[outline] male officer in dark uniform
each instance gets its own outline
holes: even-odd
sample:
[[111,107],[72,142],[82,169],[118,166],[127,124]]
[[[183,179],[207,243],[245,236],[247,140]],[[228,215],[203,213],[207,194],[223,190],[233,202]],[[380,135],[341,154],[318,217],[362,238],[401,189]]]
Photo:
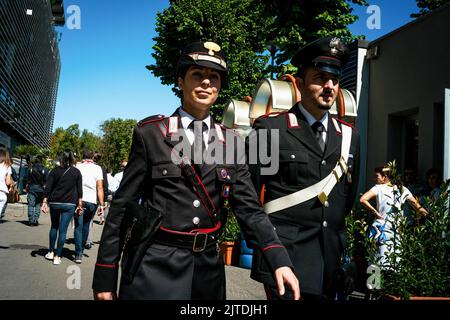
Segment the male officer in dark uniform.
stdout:
[[[271,140],[270,129],[279,129],[279,169],[276,174],[261,176],[261,166],[257,164],[250,166],[253,181],[258,193],[263,189],[264,208],[276,229],[277,234],[289,253],[299,280],[303,299],[334,299],[336,289],[335,278],[345,246],[345,216],[351,209],[355,199],[359,170],[359,136],[348,124],[332,118],[328,112],[338,95],[340,73],[348,58],[347,48],[338,38],[326,37],[314,41],[295,54],[291,62],[298,70],[296,77],[298,87],[301,93],[301,101],[295,105],[287,112],[259,117],[254,124],[254,130],[269,129],[268,143],[278,143]],[[256,252],[253,259],[252,278],[265,283],[266,292],[269,298],[280,298],[274,289],[274,284],[268,273],[268,266],[260,254]]]
[[[225,274],[222,258],[218,251],[217,240],[226,219],[226,210],[222,210],[224,200],[228,198],[245,234],[258,244],[281,294],[285,293],[284,282],[295,292],[296,299],[300,296],[298,281],[291,269],[292,265],[285,249],[281,244],[267,216],[260,206],[245,161],[228,163],[221,161],[206,163],[197,159],[199,147],[201,160],[204,149],[209,150],[222,148],[224,160],[229,151],[226,130],[214,122],[209,114],[210,108],[216,100],[221,86],[226,81],[227,67],[221,47],[212,42],[195,42],[186,47],[177,65],[177,82],[183,93],[183,104],[171,117],[155,116],[140,121],[134,130],[129,160],[120,186],[112,202],[101,240],[93,282],[94,296],[98,299],[113,299],[117,289],[118,267],[121,251],[119,236],[126,203],[140,196],[163,215],[161,226],[155,235],[154,241],[148,248],[133,278],[124,279],[123,272],[119,293],[120,299],[225,299]],[[179,144],[189,142],[188,148],[181,147],[181,153],[178,148]],[[178,164],[179,159],[188,159],[189,163]],[[230,152],[236,152],[236,147],[232,147]],[[192,144],[193,156],[189,152]]]

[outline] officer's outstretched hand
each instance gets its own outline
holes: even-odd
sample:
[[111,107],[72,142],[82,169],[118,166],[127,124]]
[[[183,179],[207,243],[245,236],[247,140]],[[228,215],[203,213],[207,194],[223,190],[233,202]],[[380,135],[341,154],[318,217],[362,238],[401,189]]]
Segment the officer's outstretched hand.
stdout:
[[285,283],[291,288],[295,300],[299,300],[300,298],[300,291],[299,282],[297,278],[290,267],[280,267],[275,270],[275,277],[277,284],[278,289],[278,293],[281,297],[285,294],[285,290],[284,283]]
[[94,290],[94,299],[97,300],[116,300],[117,298],[115,293],[111,292],[98,292]]

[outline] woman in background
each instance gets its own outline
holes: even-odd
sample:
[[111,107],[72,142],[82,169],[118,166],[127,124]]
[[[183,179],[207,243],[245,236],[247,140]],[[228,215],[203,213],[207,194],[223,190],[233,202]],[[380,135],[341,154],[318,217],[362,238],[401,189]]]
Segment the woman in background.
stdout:
[[11,167],[12,162],[8,151],[4,148],[0,148],[0,211],[1,215],[0,222],[1,224],[4,213],[3,209],[6,207],[9,190],[9,186],[12,182],[11,176],[12,172]]
[[[425,216],[428,212],[422,207],[408,189],[402,185],[400,181],[391,181],[390,172],[389,168],[385,167],[377,167],[375,170],[375,180],[376,184],[360,198],[360,203],[374,215],[375,219],[371,227],[370,237],[376,240],[378,247],[378,251],[376,257],[380,266],[384,266],[388,265],[388,256],[394,249],[393,243],[395,236],[395,232],[393,224],[395,214],[399,213],[403,213],[403,206],[407,201],[415,211]],[[371,205],[369,201],[376,197],[376,209]]]
[[[61,257],[66,237],[68,226],[74,216],[76,226],[82,225],[82,178],[81,173],[74,165],[74,156],[73,152],[69,150],[65,150],[60,158],[60,166],[56,167],[50,172],[48,181],[44,190],[44,197],[41,209],[44,213],[48,212],[48,203],[50,207],[51,222],[51,226],[49,234],[49,251],[44,258],[52,260],[54,265],[59,265],[61,262]],[[81,243],[81,236],[75,238],[80,240],[75,242],[75,247],[76,255],[82,253]],[[55,255],[55,244],[58,235],[58,240],[57,249]],[[76,227],[74,232],[81,232],[81,228]]]

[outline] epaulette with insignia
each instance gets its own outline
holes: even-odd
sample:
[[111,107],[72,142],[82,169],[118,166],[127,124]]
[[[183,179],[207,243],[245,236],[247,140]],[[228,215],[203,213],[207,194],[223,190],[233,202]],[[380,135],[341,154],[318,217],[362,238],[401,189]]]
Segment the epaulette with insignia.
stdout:
[[288,128],[300,128],[300,126],[298,122],[297,116],[293,113],[287,112],[285,112],[288,126]]
[[156,115],[150,116],[144,119],[140,120],[137,124],[140,128],[141,127],[145,125],[153,122],[160,121],[165,119],[165,116],[160,114],[158,115]]

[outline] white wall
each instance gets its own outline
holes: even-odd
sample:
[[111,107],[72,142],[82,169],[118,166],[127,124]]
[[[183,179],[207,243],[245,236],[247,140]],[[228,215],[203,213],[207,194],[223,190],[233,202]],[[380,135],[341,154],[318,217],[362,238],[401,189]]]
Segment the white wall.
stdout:
[[[433,166],[433,154],[435,147],[433,143],[434,122],[441,119],[434,119],[434,103],[444,103],[444,88],[450,88],[450,5],[429,15],[417,20],[371,43],[369,47],[378,46],[378,56],[369,60],[369,99],[368,122],[368,146],[366,176],[367,176],[366,187],[372,185],[373,168],[382,165],[389,160],[388,144],[392,141],[401,140],[388,136],[389,114],[402,113],[415,108],[418,109],[419,131],[419,173],[422,178],[427,169]],[[391,145],[392,151],[403,146]]]

